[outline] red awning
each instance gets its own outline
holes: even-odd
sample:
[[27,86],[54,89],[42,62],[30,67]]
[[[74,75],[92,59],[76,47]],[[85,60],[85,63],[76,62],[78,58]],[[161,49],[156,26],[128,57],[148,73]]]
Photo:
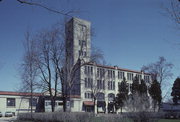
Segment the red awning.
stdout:
[[83,104],[87,106],[93,106],[94,104],[94,102],[92,101],[84,101]]

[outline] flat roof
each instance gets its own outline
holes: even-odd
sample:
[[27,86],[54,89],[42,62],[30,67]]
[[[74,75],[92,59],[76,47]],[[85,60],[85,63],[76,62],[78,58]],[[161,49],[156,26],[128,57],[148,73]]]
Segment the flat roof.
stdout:
[[[26,92],[21,92],[7,91],[0,91],[0,95],[4,95],[17,96],[31,96],[31,94],[32,93]],[[41,96],[47,96],[49,95],[45,95],[42,93],[33,93],[32,95],[34,96],[38,96],[36,97]],[[71,95],[71,98],[80,98],[80,95]],[[61,95],[60,97],[62,97]]]
[[[142,74],[142,72],[140,71],[133,70],[117,67],[119,66],[110,66],[98,64],[95,64],[96,66],[104,68],[111,69],[115,70],[115,69],[123,71],[137,73]],[[144,72],[145,75],[152,75],[150,73],[146,73]],[[88,63],[88,65],[94,65],[94,63]]]
[[[20,92],[6,91],[0,91],[0,95],[6,95],[19,96],[31,96],[31,93],[27,92]],[[39,93],[32,93],[33,96],[41,96],[43,94]]]

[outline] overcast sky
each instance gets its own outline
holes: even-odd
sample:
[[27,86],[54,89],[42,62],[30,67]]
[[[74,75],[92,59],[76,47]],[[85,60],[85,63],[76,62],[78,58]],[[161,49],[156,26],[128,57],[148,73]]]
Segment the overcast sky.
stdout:
[[[98,0],[63,0],[67,2],[60,0],[46,0],[45,5],[58,9],[63,9],[67,11],[71,9],[81,11],[74,16],[87,20],[91,22],[96,34],[93,38],[94,45],[100,48],[104,52],[105,58],[107,63],[132,70],[140,70],[142,66],[158,60],[158,56],[164,56],[168,62],[172,62],[175,66],[173,70],[174,76],[171,81],[173,82],[177,76],[180,76],[180,49],[177,44],[180,39],[179,31],[175,28],[175,24],[166,16],[162,14],[165,11],[162,6],[167,6],[168,2],[165,0]],[[63,19],[62,15],[50,12],[41,8],[21,4],[14,0],[3,0],[0,4],[0,91],[14,91],[20,82],[19,67],[21,63],[23,55],[23,47],[24,33],[28,30],[35,32],[39,31],[40,29],[49,27],[54,24]]]

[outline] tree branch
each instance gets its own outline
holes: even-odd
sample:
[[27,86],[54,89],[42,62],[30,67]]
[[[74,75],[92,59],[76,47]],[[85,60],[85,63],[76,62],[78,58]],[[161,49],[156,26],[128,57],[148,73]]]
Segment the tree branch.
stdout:
[[17,0],[18,2],[22,4],[26,4],[34,6],[37,6],[43,8],[47,10],[55,13],[65,15],[63,16],[73,17],[69,14],[75,12],[73,11],[65,12],[56,10],[48,7],[44,5],[38,3],[25,1],[23,0]]

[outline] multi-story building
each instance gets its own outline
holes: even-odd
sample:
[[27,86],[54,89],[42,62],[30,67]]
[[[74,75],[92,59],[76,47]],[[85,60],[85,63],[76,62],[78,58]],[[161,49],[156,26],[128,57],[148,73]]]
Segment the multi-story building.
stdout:
[[[129,88],[129,92],[130,94],[131,85],[134,77],[137,76],[139,80],[143,79],[148,84],[151,80],[150,74],[142,72],[143,71],[137,71],[120,68],[117,66],[111,67],[113,66],[106,66],[98,64],[91,62],[91,28],[90,30],[91,25],[88,21],[77,18],[72,18],[66,25],[66,57],[67,77],[66,82],[72,81],[68,79],[72,79],[73,85],[68,90],[72,91],[70,93],[80,97],[72,98],[71,99],[71,111],[94,111],[94,104],[98,104],[97,105],[99,111],[103,111],[107,110],[109,104],[113,101],[115,97],[118,92],[118,84],[125,78],[128,84]],[[73,68],[77,67],[78,65],[80,70],[76,70],[76,74],[73,78],[72,76]],[[97,99],[97,103],[93,103],[93,95],[95,95]]]

